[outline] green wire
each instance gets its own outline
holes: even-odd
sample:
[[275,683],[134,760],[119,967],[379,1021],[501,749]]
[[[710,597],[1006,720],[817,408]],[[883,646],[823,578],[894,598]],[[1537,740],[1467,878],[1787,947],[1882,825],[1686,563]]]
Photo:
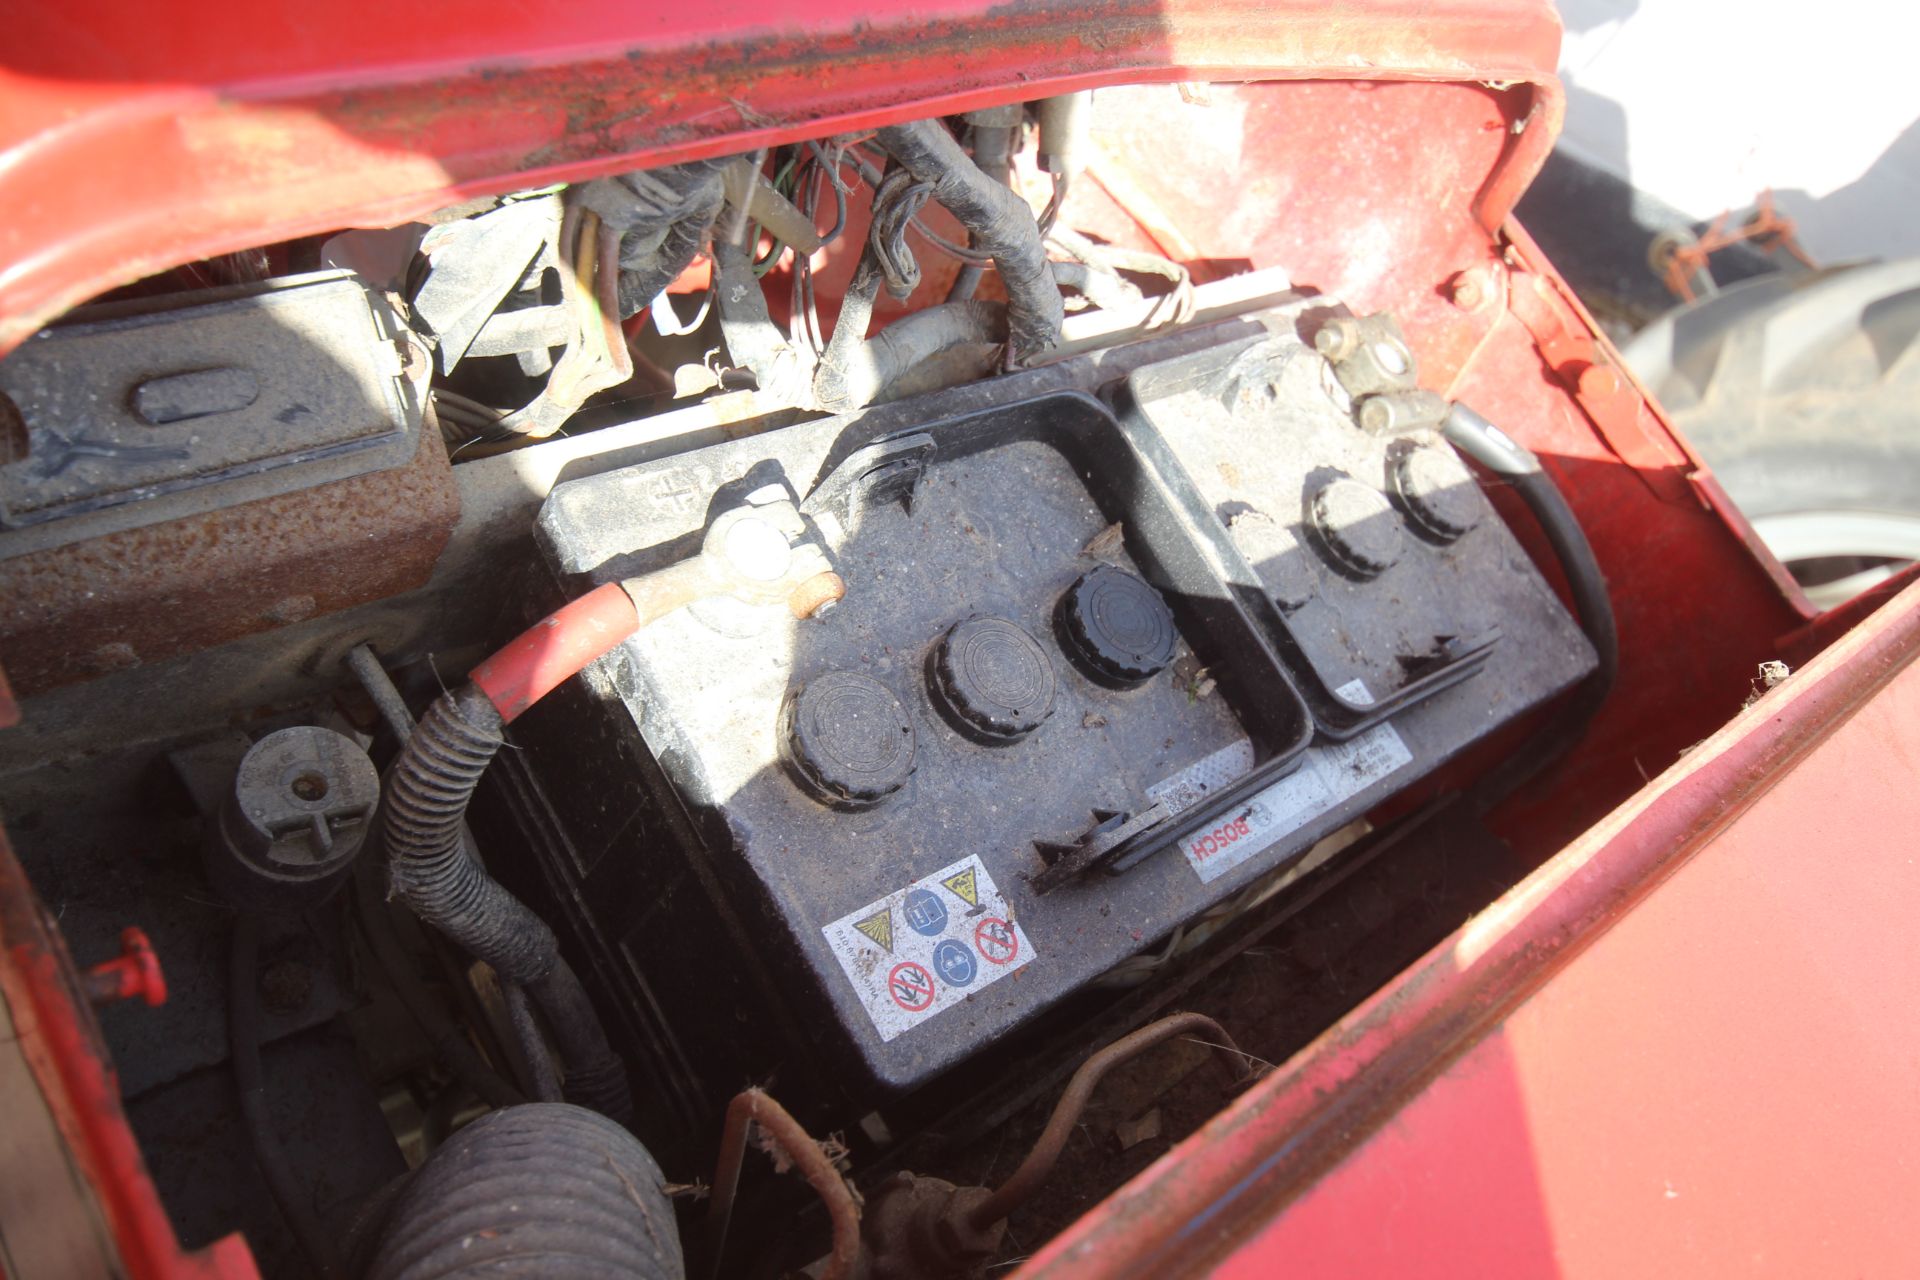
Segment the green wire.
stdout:
[[764,259],[756,259],[752,268],[753,275],[757,278],[762,278],[772,270],[777,264],[787,248],[785,243],[776,239],[772,243],[771,249]]
[[[791,199],[791,188],[787,186],[798,166],[801,156],[801,148],[795,147],[777,170],[771,182],[776,192]],[[775,238],[766,257],[756,257],[752,265],[753,276],[761,279],[777,265],[787,248],[784,242]],[[757,245],[762,229],[758,223],[753,223],[749,243]]]

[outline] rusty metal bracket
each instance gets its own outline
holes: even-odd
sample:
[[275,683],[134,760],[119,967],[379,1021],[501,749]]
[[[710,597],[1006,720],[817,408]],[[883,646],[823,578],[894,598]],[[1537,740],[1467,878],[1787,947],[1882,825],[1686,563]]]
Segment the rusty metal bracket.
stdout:
[[1704,278],[1707,293],[1714,291],[1709,266],[1712,253],[1750,240],[1769,256],[1782,250],[1811,270],[1817,265],[1798,242],[1795,222],[1775,210],[1772,190],[1762,190],[1756,201],[1754,211],[1736,228],[1727,227],[1733,211],[1723,211],[1696,237],[1682,229],[1664,234],[1655,242],[1649,259],[1669,291],[1686,303],[1697,298],[1695,282]]

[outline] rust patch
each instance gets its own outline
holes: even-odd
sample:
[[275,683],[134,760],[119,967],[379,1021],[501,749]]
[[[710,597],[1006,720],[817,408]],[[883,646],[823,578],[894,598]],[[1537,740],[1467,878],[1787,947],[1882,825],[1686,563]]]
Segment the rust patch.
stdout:
[[0,637],[12,679],[23,696],[133,666],[145,665],[413,589],[425,583],[459,515],[458,494],[444,449],[430,431],[422,431],[420,450],[406,466],[238,505],[225,510],[117,533],[0,562]]

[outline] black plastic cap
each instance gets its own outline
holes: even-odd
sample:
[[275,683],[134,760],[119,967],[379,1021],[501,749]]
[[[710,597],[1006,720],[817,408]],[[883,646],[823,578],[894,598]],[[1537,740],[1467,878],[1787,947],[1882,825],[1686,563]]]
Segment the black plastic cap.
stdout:
[[1048,654],[1032,635],[1012,621],[996,617],[975,617],[957,624],[946,633],[929,659],[928,682],[931,702],[958,731],[974,740],[996,746],[1016,741],[1033,732],[1052,712],[1057,683]]
[[1079,578],[1061,598],[1055,616],[1062,644],[1077,666],[1091,678],[1112,687],[1125,688],[1141,684],[1173,662],[1178,636],[1172,612],[1160,595],[1141,578],[1113,566],[1101,565]]
[[1473,528],[1480,518],[1482,507],[1476,483],[1456,456],[1441,448],[1425,446],[1404,450],[1393,462],[1389,475],[1393,495],[1416,531],[1431,541],[1445,543],[1455,540]]
[[903,786],[914,770],[916,741],[913,726],[901,701],[887,686],[867,675],[832,671],[791,692],[783,705],[780,738],[783,756],[793,775],[815,797],[835,807],[864,808],[877,804]]
[[354,740],[323,727],[304,725],[281,729],[255,742],[242,757],[203,852],[210,881],[227,901],[249,909],[295,913],[317,907],[341,886],[373,828],[381,791],[380,774],[367,754]]
[[1348,577],[1360,580],[1372,579],[1399,562],[1404,549],[1403,525],[1386,496],[1370,486],[1346,476],[1335,476],[1312,491],[1308,498],[1307,525],[1313,543],[1332,567]]

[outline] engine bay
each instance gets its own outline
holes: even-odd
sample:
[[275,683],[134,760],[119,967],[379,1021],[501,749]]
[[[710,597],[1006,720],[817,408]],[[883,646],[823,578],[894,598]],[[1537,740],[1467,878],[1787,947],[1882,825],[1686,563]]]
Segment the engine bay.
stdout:
[[[1182,104],[1225,107],[1270,86],[1155,86],[1071,93],[474,199],[394,227],[341,229],[172,269],[80,306],[0,359],[0,658],[26,715],[0,736],[0,809],[19,859],[78,961],[119,951],[143,1004],[101,1002],[97,1013],[131,1125],[179,1238],[193,1248],[240,1230],[265,1274],[403,1277],[526,1263],[534,1274],[892,1277],[998,1274],[1526,873],[1491,814],[1528,801],[1587,737],[1621,663],[1609,585],[1556,473],[1461,372],[1479,350],[1414,312],[1481,306],[1466,285],[1395,308],[1247,261],[1178,253],[1100,165],[1096,134],[1136,136]],[[1502,120],[1507,86],[1450,87]],[[1489,291],[1525,266],[1496,256],[1470,281]]]

